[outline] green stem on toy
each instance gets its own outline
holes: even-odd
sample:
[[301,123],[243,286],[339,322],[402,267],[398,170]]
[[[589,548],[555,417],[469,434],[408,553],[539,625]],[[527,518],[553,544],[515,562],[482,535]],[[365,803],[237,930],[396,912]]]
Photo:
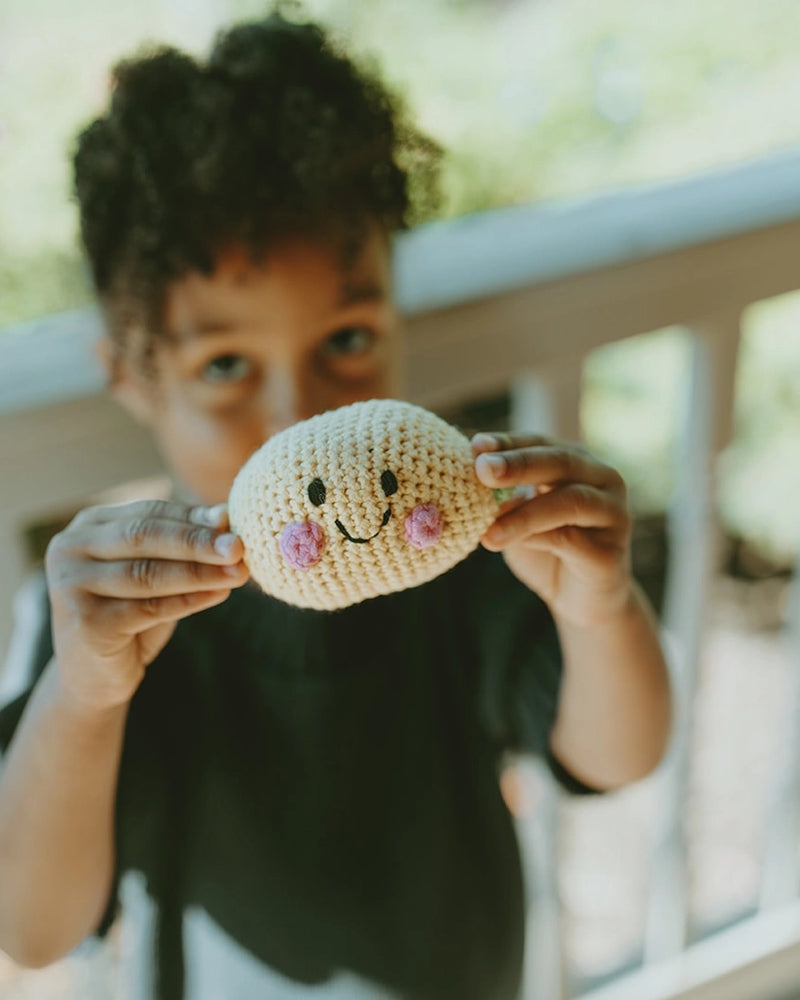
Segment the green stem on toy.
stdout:
[[515,491],[514,487],[507,487],[505,488],[498,488],[493,490],[493,494],[496,501],[500,504],[515,497]]

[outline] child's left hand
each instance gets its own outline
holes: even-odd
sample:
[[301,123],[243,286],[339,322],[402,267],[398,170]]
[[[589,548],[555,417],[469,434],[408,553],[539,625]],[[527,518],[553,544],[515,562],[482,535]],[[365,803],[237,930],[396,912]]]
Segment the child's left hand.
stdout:
[[[524,486],[535,487],[535,496],[511,499],[502,505],[500,515],[481,540],[486,549],[503,552],[506,562],[518,579],[541,596],[557,619],[579,626],[593,625],[608,621],[627,608],[631,595],[630,542],[632,523],[627,507],[625,482],[617,471],[600,462],[582,448],[537,435],[479,434],[471,440],[479,479],[493,489]],[[494,469],[491,463],[499,458],[499,469]]]

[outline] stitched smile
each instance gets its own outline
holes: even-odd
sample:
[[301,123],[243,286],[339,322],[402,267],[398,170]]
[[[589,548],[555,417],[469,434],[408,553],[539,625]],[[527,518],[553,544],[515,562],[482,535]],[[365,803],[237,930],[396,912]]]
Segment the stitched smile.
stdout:
[[375,538],[379,534],[382,529],[388,522],[391,516],[391,508],[387,508],[383,516],[381,526],[373,535],[368,538],[355,538],[351,536],[347,530],[339,520],[335,520],[335,524],[338,529],[345,537],[348,540],[355,543],[366,543]]

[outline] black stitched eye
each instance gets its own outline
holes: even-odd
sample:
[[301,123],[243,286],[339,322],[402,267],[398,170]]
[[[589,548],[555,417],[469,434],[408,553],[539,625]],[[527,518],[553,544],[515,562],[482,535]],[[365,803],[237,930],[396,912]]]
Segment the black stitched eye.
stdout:
[[307,489],[308,496],[312,504],[316,506],[320,506],[325,502],[326,496],[326,487],[320,478],[315,478],[309,485]]
[[397,479],[392,472],[387,470],[382,473],[381,480],[382,489],[387,497],[393,494],[397,491],[398,487]]

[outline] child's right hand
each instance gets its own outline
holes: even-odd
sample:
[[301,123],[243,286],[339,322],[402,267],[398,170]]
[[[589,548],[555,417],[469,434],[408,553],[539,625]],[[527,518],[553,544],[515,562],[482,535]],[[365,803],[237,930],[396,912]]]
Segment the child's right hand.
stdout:
[[232,589],[246,583],[249,574],[243,562],[243,546],[239,537],[226,533],[229,518],[224,504],[214,508],[194,507],[175,502],[150,500],[84,509],[51,541],[46,554],[45,567],[52,608],[52,626],[55,658],[64,696],[80,710],[101,710],[125,704],[134,695],[147,667],[170,639],[178,620],[225,601]]

